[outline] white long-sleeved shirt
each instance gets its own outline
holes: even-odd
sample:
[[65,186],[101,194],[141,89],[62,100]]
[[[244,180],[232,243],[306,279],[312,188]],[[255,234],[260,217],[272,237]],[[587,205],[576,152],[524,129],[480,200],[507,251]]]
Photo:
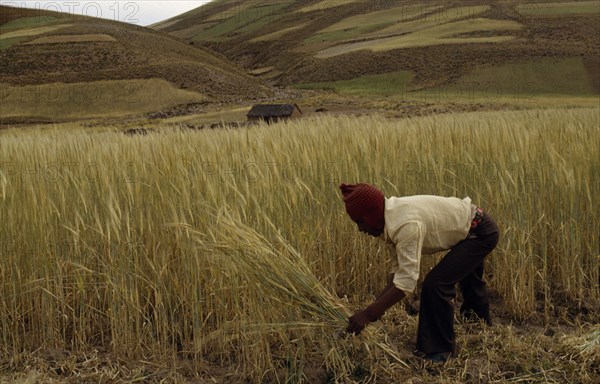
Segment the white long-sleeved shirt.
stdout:
[[470,229],[471,222],[475,213],[476,206],[472,205],[469,197],[461,199],[454,197],[445,197],[426,195],[419,195],[415,196],[397,197],[386,198],[384,215],[385,221],[385,227],[382,235],[385,242],[394,247],[397,258],[397,266],[393,269],[395,286],[408,294],[413,292],[416,286],[419,275],[420,260],[423,253],[430,254],[449,249],[467,237]]

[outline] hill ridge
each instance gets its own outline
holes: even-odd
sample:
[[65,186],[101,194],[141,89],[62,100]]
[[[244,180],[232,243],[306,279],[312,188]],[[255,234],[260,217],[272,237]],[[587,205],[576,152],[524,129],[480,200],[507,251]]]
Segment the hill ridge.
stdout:
[[458,79],[471,75],[482,66],[537,62],[550,58],[558,60],[580,57],[584,60],[583,69],[594,84],[594,72],[600,70],[594,58],[600,56],[600,42],[597,38],[600,28],[600,7],[592,1],[557,1],[549,5],[543,2],[491,1],[386,1],[281,1],[278,8],[266,10],[270,2],[220,0],[166,21],[155,27],[173,35],[220,52],[237,64],[279,85],[294,86],[301,84],[355,79],[363,76],[410,70],[414,74],[411,88],[422,89],[447,85]]
[[[219,103],[241,100],[255,100],[271,96],[273,92],[269,86],[250,76],[219,53],[213,53],[209,48],[192,44],[179,38],[144,27],[114,21],[48,11],[30,10],[20,8],[0,7],[0,59],[3,64],[0,70],[0,82],[11,87],[13,91],[19,87],[36,86],[52,84],[60,88],[60,84],[86,84],[90,87],[109,81],[135,81],[142,80],[153,81],[157,87],[156,93],[161,93],[167,85],[156,81],[167,81],[172,93],[187,96],[174,98],[177,104],[202,101]],[[164,107],[171,106],[171,101],[166,100]]]

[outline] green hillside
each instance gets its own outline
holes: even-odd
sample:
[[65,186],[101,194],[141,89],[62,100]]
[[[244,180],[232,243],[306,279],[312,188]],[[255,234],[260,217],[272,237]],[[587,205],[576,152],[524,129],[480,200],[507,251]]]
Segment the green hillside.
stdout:
[[[374,1],[370,0],[254,1],[221,0],[213,2],[185,14],[159,24],[155,28],[191,42],[199,43],[220,52],[252,73],[283,85],[291,85],[305,89],[332,89],[359,94],[389,95],[393,90],[377,91],[370,80],[393,78],[399,73],[411,73],[410,80],[403,89],[422,91],[451,87],[471,79],[503,80],[503,87],[523,88],[524,76],[534,74],[536,85],[528,91],[541,95],[598,95],[600,88],[598,77],[600,49],[600,1],[515,1],[511,0],[435,1],[428,2],[405,0]],[[563,74],[572,70],[576,78],[574,84],[566,85]]]
[[51,12],[7,7],[0,7],[0,81],[3,106],[0,118],[3,122],[50,122],[112,116],[113,117],[159,111],[176,105],[229,102],[242,99],[249,100],[268,97],[272,91],[221,56],[205,48],[193,45],[164,33],[123,23]]

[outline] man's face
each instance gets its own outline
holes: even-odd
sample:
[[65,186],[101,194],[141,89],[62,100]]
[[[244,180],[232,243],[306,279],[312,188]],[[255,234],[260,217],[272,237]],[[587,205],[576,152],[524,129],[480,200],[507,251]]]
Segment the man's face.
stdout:
[[357,224],[358,228],[359,231],[367,234],[374,237],[378,237],[382,234],[383,230],[381,229],[377,229],[368,224],[365,220],[361,218],[356,218],[358,219],[353,219],[356,224]]

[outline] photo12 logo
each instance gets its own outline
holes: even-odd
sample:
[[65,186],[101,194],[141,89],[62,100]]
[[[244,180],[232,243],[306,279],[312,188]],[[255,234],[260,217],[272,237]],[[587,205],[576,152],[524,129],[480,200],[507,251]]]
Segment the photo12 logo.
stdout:
[[[140,24],[139,17],[140,7],[138,2],[126,1],[10,1],[0,0],[0,6],[4,6],[16,8],[21,8],[32,9],[38,12],[39,17],[49,16],[46,12],[50,11],[63,13],[75,16],[86,16],[106,19],[134,24]],[[22,20],[25,23],[30,21]]]

